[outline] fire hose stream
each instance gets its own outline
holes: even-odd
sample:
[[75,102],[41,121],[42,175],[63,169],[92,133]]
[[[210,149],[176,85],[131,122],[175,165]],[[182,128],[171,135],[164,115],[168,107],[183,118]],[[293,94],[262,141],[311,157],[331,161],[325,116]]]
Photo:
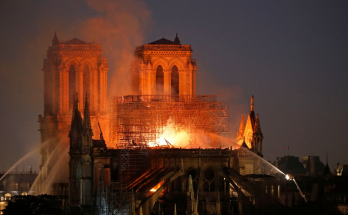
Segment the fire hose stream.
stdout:
[[305,201],[306,203],[307,201],[304,194],[302,192],[295,179],[293,178],[295,177],[289,174],[286,174],[285,176],[286,180],[290,180],[294,181],[294,182],[297,187],[298,191],[299,191],[301,196]]

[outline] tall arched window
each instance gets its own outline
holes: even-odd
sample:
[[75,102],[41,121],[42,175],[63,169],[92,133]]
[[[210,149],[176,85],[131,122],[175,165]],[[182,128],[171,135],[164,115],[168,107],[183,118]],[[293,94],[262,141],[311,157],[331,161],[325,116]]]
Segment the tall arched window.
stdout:
[[74,95],[76,91],[76,70],[74,66],[72,64],[69,69],[69,105],[70,111],[73,107],[74,99]]
[[90,93],[90,71],[88,66],[86,66],[88,65],[84,66],[83,71],[83,98],[85,98],[86,92],[89,97]]
[[177,66],[173,66],[171,74],[171,95],[179,95],[179,75]]
[[164,75],[163,68],[160,64],[157,68],[156,75],[156,94],[159,95],[163,95],[164,93]]

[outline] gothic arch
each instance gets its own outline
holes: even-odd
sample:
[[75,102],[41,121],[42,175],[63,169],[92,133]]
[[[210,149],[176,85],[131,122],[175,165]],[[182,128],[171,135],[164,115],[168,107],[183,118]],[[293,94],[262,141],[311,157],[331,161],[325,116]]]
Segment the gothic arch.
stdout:
[[182,59],[178,58],[171,58],[173,59],[169,60],[168,65],[169,63],[169,68],[171,69],[174,67],[172,66],[177,66],[179,70],[186,70],[186,68],[185,64]]
[[67,70],[69,70],[72,65],[73,65],[75,69],[78,69],[79,67],[79,63],[77,59],[73,57],[65,61],[64,65]]
[[155,71],[160,64],[163,68],[163,70],[167,70],[171,67],[168,67],[168,60],[162,57],[155,59],[152,64],[153,66],[153,68]]
[[93,69],[95,69],[95,66],[93,66],[92,60],[88,58],[85,58],[81,60],[80,63],[80,69],[82,69],[85,67],[83,66],[88,66],[90,70]]

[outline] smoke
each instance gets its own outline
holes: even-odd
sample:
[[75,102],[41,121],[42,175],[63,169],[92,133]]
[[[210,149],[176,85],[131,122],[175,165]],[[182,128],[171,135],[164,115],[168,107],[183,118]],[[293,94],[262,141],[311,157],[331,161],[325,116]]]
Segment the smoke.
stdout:
[[83,35],[87,41],[98,40],[100,41],[104,54],[107,58],[110,69],[108,77],[109,83],[109,89],[108,91],[110,96],[116,96],[130,94],[130,66],[133,59],[133,54],[135,47],[143,44],[144,34],[148,31],[151,24],[151,14],[144,2],[137,0],[118,1],[110,0],[98,1],[100,0],[86,0],[87,5],[92,9],[96,11],[97,15],[89,18],[81,24],[80,35]]

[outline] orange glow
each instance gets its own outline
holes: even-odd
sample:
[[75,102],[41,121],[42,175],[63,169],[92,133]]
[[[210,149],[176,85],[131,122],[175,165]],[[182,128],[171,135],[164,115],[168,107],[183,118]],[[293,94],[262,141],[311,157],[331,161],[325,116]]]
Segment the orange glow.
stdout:
[[184,147],[190,144],[191,140],[191,138],[188,132],[183,129],[176,126],[174,122],[170,119],[168,119],[167,124],[163,129],[163,132],[159,139],[156,140],[156,143],[150,142],[149,145],[151,147],[174,147],[178,148],[180,147]]
[[148,194],[145,196],[150,196],[151,195],[155,192],[164,184],[164,180],[162,181],[155,186],[151,189],[150,190]]
[[156,141],[157,142],[152,142],[148,143],[148,147],[172,148],[216,148],[223,147],[223,148],[232,146],[235,149],[239,148],[242,142],[237,143],[233,141],[226,137],[221,136],[216,134],[200,131],[190,132],[188,128],[183,127],[183,125],[178,125],[173,122],[170,118],[167,122],[166,126],[163,127],[163,131],[160,136]]

